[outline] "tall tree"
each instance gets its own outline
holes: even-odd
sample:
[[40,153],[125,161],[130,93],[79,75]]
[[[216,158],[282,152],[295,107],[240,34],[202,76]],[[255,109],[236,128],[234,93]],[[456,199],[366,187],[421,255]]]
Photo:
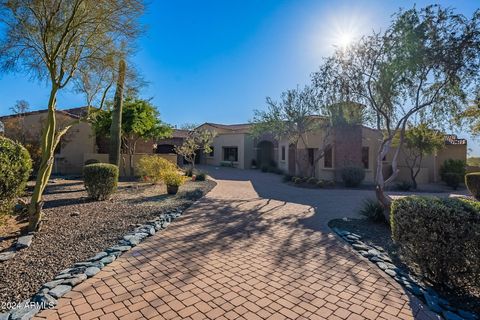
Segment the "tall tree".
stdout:
[[137,36],[140,30],[138,20],[143,11],[143,2],[139,0],[111,0],[105,1],[83,0],[40,0],[36,1],[24,0],[0,0],[0,22],[3,26],[4,33],[0,39],[0,64],[3,70],[26,72],[41,80],[47,79],[50,84],[47,121],[42,133],[41,142],[42,158],[37,175],[37,179],[29,207],[29,230],[38,230],[41,219],[43,202],[42,196],[52,170],[54,159],[54,151],[62,136],[71,127],[70,125],[57,132],[55,114],[57,93],[68,85],[82,67],[94,63],[102,63],[109,48],[120,48],[119,43],[132,43],[133,38]]
[[[136,145],[139,140],[156,139],[160,139],[171,136],[172,128],[161,121],[159,112],[153,104],[148,100],[138,98],[126,97],[122,109],[121,122],[121,152],[127,154],[132,158],[136,151]],[[111,132],[110,129],[112,126],[112,116],[113,110],[99,110],[92,118],[93,127],[97,136],[109,136]],[[133,172],[134,169],[132,160],[130,163],[130,172]]]
[[123,102],[123,97],[126,67],[125,61],[122,59],[119,63],[119,68],[117,85],[115,94],[114,101],[112,116],[112,122],[110,128],[110,140],[109,161],[111,164],[115,164],[118,168],[120,165],[121,141],[121,133]]
[[393,174],[386,178],[383,172],[383,160],[391,148],[394,137],[399,136],[399,146],[403,145],[406,127],[412,116],[421,112],[433,117],[438,122],[449,118],[460,111],[471,98],[473,84],[479,73],[479,31],[480,11],[476,11],[470,19],[451,10],[434,5],[419,9],[402,10],[395,14],[390,27],[384,33],[376,33],[362,38],[359,42],[344,50],[339,50],[329,57],[313,76],[315,85],[325,93],[341,101],[347,100],[359,102],[367,107],[373,117],[373,122],[382,133],[382,138],[376,161],[375,181],[377,198],[385,209],[389,209],[391,200],[384,192],[384,187],[398,176],[398,155],[400,148],[394,153],[392,163]]

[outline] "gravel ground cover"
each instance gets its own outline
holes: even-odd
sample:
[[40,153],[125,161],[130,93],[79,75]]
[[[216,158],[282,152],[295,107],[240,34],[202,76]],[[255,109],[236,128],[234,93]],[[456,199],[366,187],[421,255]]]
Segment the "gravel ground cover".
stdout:
[[[76,262],[84,260],[110,246],[115,244],[127,233],[132,230],[138,225],[144,223],[161,214],[175,208],[185,209],[215,186],[215,182],[209,180],[202,182],[188,182],[180,188],[179,194],[173,196],[167,195],[164,185],[154,185],[131,182],[120,183],[119,189],[113,196],[111,200],[95,202],[89,200],[83,186],[83,182],[79,180],[58,180],[48,186],[45,198],[44,219],[40,232],[36,233],[32,245],[27,249],[20,251],[14,258],[0,264],[0,311],[4,311],[12,303],[17,303],[29,298],[40,288],[42,284],[49,281],[62,270],[71,266]],[[12,236],[6,236],[11,242]]]
[[[382,248],[391,259],[393,264],[399,269],[403,271],[414,275],[421,281],[422,278],[415,269],[410,268],[402,262],[398,248],[391,238],[391,232],[388,226],[384,223],[377,223],[364,219],[336,219],[329,222],[330,227],[348,231],[360,235],[363,242],[370,246]],[[455,307],[475,312],[476,314],[480,314],[480,288],[475,292],[453,292],[440,287],[434,289],[450,302]],[[424,285],[429,286],[429,283],[421,283]]]

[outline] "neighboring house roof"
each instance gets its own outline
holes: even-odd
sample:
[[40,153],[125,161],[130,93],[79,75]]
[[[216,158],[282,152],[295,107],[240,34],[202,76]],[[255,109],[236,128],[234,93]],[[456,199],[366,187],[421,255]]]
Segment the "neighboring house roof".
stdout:
[[177,129],[173,129],[172,138],[186,138],[188,135],[190,131],[189,130]]
[[453,134],[446,134],[445,137],[445,144],[448,145],[465,145],[467,144],[467,140],[465,139],[458,138],[457,135]]
[[226,125],[228,124],[222,124],[206,122],[200,126],[205,126],[205,125],[224,130],[230,131],[233,133],[249,133],[252,125],[250,124],[232,124]]
[[[69,116],[73,118],[79,118],[85,115],[86,115],[88,107],[84,106],[85,107],[80,107],[68,109],[60,110],[56,110],[57,113],[61,113],[65,115]],[[44,110],[39,110],[27,112],[21,115],[23,116],[27,116],[37,114],[45,113],[49,110],[47,109],[42,109]],[[0,116],[0,120],[3,119],[14,118],[18,116],[17,114],[13,114],[13,115]]]

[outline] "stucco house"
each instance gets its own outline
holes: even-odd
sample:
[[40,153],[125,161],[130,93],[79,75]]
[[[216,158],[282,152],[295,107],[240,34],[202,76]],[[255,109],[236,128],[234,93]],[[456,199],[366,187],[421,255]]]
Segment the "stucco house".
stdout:
[[[251,124],[220,124],[207,122],[197,128],[216,131],[211,153],[207,154],[199,152],[195,163],[218,166],[223,165],[231,165],[239,169],[247,169],[264,165],[276,165],[285,172],[295,175],[301,174],[299,168],[307,168],[309,175],[313,173],[318,179],[340,180],[339,174],[341,167],[354,165],[364,167],[366,171],[366,182],[373,182],[376,165],[376,156],[380,143],[381,133],[377,130],[364,126],[339,127],[328,133],[321,130],[307,134],[297,148],[285,140],[278,140],[268,134],[255,138],[251,134]],[[105,162],[108,157],[108,142],[95,136],[90,124],[78,121],[87,108],[76,108],[57,111],[57,122],[59,128],[69,123],[76,122],[62,141],[56,152],[53,173],[60,174],[81,174],[84,162],[89,159],[95,158]],[[467,153],[467,140],[459,139],[454,135],[445,135],[445,148],[425,158],[417,180],[419,184],[440,181],[439,170],[444,161],[448,159],[458,159],[466,161]],[[18,139],[19,126],[28,133],[27,138],[39,141],[42,126],[47,115],[46,110],[41,110],[18,115],[0,117],[0,121],[4,127],[4,135]],[[187,130],[174,129],[172,137],[166,139],[139,141],[132,162],[145,154],[160,154],[182,165],[183,158],[175,154],[174,147],[182,144],[188,134]],[[409,181],[409,173],[402,153],[400,153],[398,181]],[[388,176],[391,171],[391,161],[395,150],[393,148],[384,160],[384,175]],[[325,154],[317,161],[321,152]],[[130,175],[125,169],[123,175]]]

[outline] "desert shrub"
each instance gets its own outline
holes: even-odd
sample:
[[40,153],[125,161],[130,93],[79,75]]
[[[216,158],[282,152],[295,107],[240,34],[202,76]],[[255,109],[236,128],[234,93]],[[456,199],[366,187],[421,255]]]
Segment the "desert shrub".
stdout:
[[295,184],[300,184],[304,182],[303,178],[299,177],[293,177],[291,181]]
[[137,167],[137,171],[145,180],[150,181],[157,183],[161,181],[164,174],[172,171],[177,172],[177,165],[166,159],[156,155],[149,155],[141,157],[138,162]]
[[335,187],[335,181],[331,180],[323,180],[323,185],[326,187]]
[[456,198],[415,197],[413,196],[395,200],[392,205],[390,219],[393,240],[400,246],[402,257],[406,263],[414,268],[431,282],[436,285],[463,290],[467,290],[480,287],[480,203],[471,200]]
[[289,174],[285,174],[282,179],[284,183],[285,182],[289,182],[292,181],[293,176]]
[[443,179],[447,185],[455,190],[457,189],[463,179],[463,175],[459,174],[455,172],[447,172],[443,174]]
[[341,171],[341,176],[344,183],[346,187],[356,187],[360,185],[364,179],[365,177],[365,169],[360,167],[344,167]]
[[446,184],[454,189],[456,189],[463,180],[466,172],[466,164],[464,161],[460,160],[449,159],[444,161],[444,164],[440,168],[440,177]]
[[185,176],[184,176],[180,174],[176,171],[175,170],[171,170],[162,175],[162,179],[164,183],[168,186],[180,186],[184,184],[185,180]]
[[261,171],[264,172],[269,172],[269,167],[266,165],[262,165],[261,167]]
[[480,200],[480,172],[474,172],[472,173],[466,174],[465,179],[465,183],[468,189],[474,197],[475,199]]
[[32,167],[32,162],[29,153],[22,145],[0,135],[0,216],[11,211],[16,198],[22,194],[26,186]]
[[100,163],[100,161],[96,159],[89,159],[84,162],[84,166],[97,163]]
[[400,181],[402,182],[398,182],[395,187],[396,187],[397,190],[402,191],[407,191],[411,190],[412,186],[412,184],[410,182],[406,181]]
[[202,172],[200,174],[199,172],[196,176],[196,181],[205,181],[206,179],[206,174]]
[[231,161],[221,161],[220,164],[220,166],[225,167],[234,167],[234,163]]
[[117,188],[119,172],[118,167],[112,164],[99,163],[97,164],[92,164],[85,166],[83,170],[84,184],[88,194],[92,199],[97,200],[104,200],[109,198],[110,196]]
[[310,177],[305,181],[309,184],[312,185],[316,185],[318,183],[318,179],[314,177]]
[[378,201],[374,199],[364,199],[362,206],[359,211],[360,214],[370,220],[376,222],[386,222],[385,216],[384,213],[384,209]]
[[316,183],[316,187],[319,188],[323,188],[325,187],[325,183],[324,180],[320,180]]
[[444,178],[445,174],[450,173],[456,173],[462,176],[462,181],[466,171],[466,164],[464,161],[460,160],[448,159],[449,160],[445,160],[439,171],[441,179],[445,182]]

